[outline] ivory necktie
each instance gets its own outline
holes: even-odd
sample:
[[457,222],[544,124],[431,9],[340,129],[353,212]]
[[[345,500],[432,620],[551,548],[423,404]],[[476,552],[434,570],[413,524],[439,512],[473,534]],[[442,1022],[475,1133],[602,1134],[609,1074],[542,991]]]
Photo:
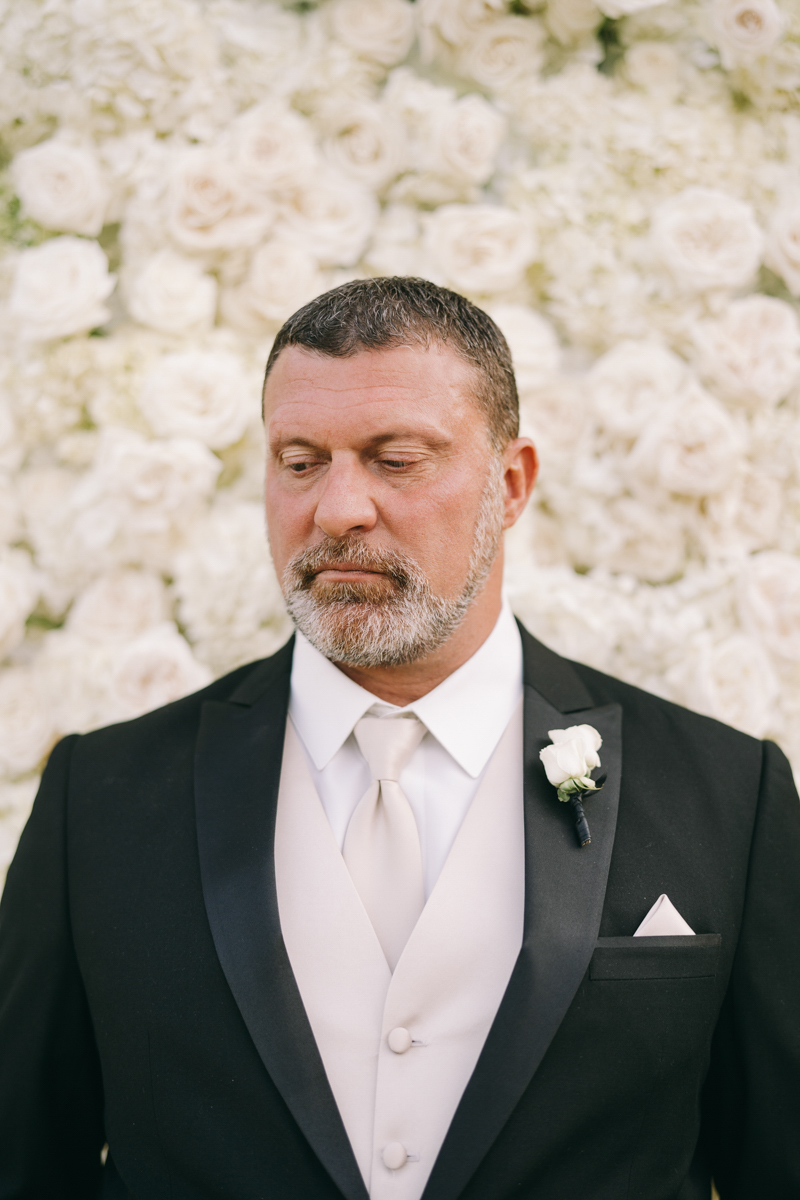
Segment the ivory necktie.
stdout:
[[343,848],[344,859],[392,971],[424,907],[424,889],[419,836],[413,812],[398,782],[401,773],[426,732],[425,728],[415,716],[398,718],[363,717],[356,725],[353,733],[371,772],[373,782],[356,807],[348,825]]

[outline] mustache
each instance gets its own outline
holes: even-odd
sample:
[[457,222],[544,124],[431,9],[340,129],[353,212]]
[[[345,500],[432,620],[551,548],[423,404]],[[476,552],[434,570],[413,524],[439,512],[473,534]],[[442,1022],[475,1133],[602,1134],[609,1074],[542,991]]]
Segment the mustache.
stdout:
[[[329,538],[316,546],[300,552],[291,559],[284,572],[284,586],[290,592],[311,590],[317,575],[322,570],[339,567],[349,567],[384,575],[390,579],[401,593],[406,591],[419,580],[421,571],[415,562],[400,552],[368,546],[360,537]],[[343,580],[340,586],[348,586]]]

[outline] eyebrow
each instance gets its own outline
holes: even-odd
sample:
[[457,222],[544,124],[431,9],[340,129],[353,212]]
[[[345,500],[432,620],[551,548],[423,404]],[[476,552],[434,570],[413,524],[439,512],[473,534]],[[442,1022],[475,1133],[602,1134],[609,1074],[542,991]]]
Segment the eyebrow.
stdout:
[[[453,439],[449,437],[430,433],[422,433],[418,430],[400,429],[378,435],[363,445],[362,450],[376,449],[383,445],[406,438],[423,443],[433,448],[446,446],[452,443]],[[313,440],[301,435],[282,437],[271,445],[272,453],[277,453],[289,446],[294,446],[311,450],[321,450],[320,445]]]

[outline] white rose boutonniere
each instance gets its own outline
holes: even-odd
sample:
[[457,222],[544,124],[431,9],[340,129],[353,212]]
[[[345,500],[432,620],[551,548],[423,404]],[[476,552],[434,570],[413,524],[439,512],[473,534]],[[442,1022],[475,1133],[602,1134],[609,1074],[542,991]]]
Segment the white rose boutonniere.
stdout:
[[583,846],[592,842],[582,805],[582,799],[586,794],[600,790],[605,782],[605,775],[596,780],[591,779],[590,772],[601,765],[598,752],[602,744],[602,738],[596,729],[589,725],[580,725],[561,730],[548,730],[552,744],[543,748],[540,755],[549,782],[557,788],[558,800],[571,803],[579,844]]

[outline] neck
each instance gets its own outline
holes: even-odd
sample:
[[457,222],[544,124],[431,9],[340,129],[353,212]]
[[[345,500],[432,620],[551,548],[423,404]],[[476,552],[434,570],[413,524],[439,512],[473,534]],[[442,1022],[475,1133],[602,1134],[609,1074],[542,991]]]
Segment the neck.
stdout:
[[446,642],[430,655],[411,663],[392,666],[361,668],[335,663],[343,674],[380,699],[403,708],[430,692],[467,661],[487,639],[496,624],[502,605],[501,595],[503,566],[502,550],[497,557],[485,585],[470,607],[462,622]]

